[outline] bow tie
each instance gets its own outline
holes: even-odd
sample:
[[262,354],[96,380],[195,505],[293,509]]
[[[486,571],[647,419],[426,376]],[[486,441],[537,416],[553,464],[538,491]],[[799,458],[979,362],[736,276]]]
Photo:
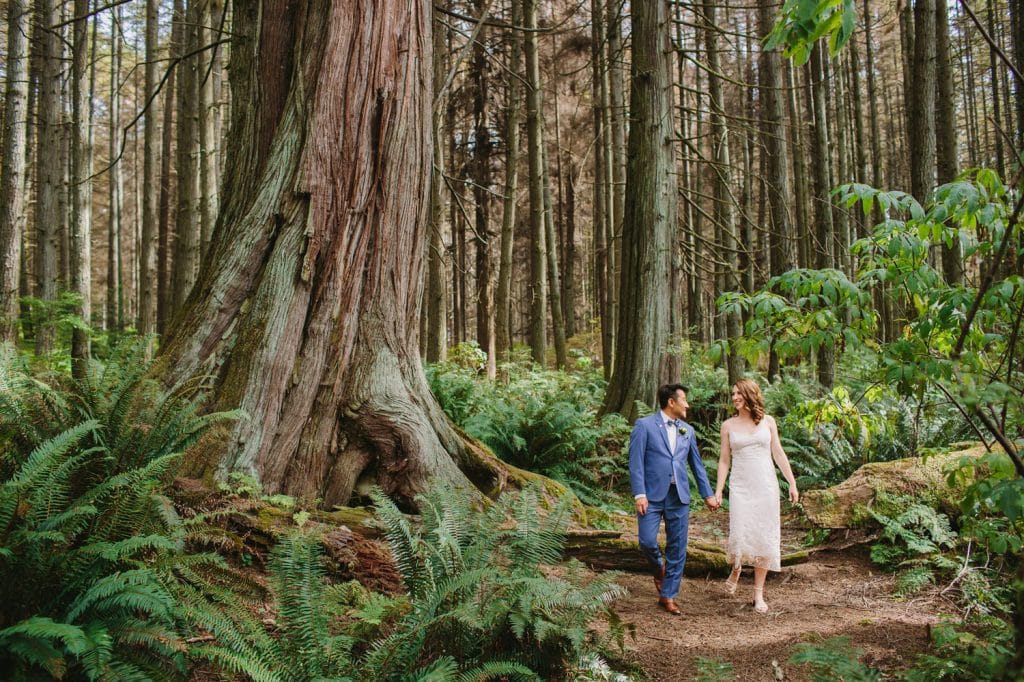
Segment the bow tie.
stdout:
[[679,420],[669,420],[665,422],[666,424],[666,428],[673,426],[677,427],[681,426],[681,421]]

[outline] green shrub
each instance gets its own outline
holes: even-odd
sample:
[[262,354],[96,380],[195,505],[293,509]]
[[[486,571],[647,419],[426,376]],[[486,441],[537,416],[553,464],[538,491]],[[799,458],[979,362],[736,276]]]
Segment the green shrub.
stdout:
[[189,610],[179,605],[176,569],[203,572],[203,566],[223,567],[219,558],[184,552],[185,528],[163,490],[183,450],[196,440],[208,425],[231,414],[197,415],[195,401],[163,393],[146,375],[140,347],[122,348],[105,366],[92,362],[82,382],[44,382],[28,374],[25,362],[9,352],[0,356],[0,380],[6,389],[0,402],[0,563],[0,624],[0,666],[15,679],[35,679],[42,673],[75,679],[165,679],[183,677],[187,670],[185,634],[190,626]]
[[1010,679],[1006,673],[1007,665],[1014,655],[1014,629],[1002,619],[986,617],[980,619],[974,627],[968,628],[961,624],[943,623],[930,628],[933,652],[918,657],[913,668],[901,677],[908,682],[936,682],[942,680],[971,681],[983,682]]

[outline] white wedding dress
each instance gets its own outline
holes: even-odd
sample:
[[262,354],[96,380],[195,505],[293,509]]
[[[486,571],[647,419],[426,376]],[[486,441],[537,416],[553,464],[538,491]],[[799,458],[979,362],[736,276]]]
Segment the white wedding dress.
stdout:
[[727,545],[727,557],[733,566],[750,565],[774,571],[781,571],[780,491],[770,448],[771,436],[766,417],[749,433],[740,433],[730,429],[731,472],[729,480],[730,530]]

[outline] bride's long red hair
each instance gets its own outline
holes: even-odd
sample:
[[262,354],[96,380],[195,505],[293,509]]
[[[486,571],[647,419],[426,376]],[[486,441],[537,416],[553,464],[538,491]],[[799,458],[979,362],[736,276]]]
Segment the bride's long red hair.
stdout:
[[750,412],[751,417],[755,424],[759,424],[765,414],[765,405],[763,395],[757,383],[749,379],[741,379],[733,386],[744,400],[746,406]]

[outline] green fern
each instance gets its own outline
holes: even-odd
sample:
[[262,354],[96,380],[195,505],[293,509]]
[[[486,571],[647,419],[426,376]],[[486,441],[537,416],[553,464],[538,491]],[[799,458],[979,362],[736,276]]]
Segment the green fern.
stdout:
[[881,679],[880,671],[861,663],[858,659],[864,652],[852,648],[848,637],[833,637],[818,645],[803,643],[796,645],[794,654],[789,659],[790,663],[809,666],[815,682],[832,682],[839,680],[846,682],[875,682]]

